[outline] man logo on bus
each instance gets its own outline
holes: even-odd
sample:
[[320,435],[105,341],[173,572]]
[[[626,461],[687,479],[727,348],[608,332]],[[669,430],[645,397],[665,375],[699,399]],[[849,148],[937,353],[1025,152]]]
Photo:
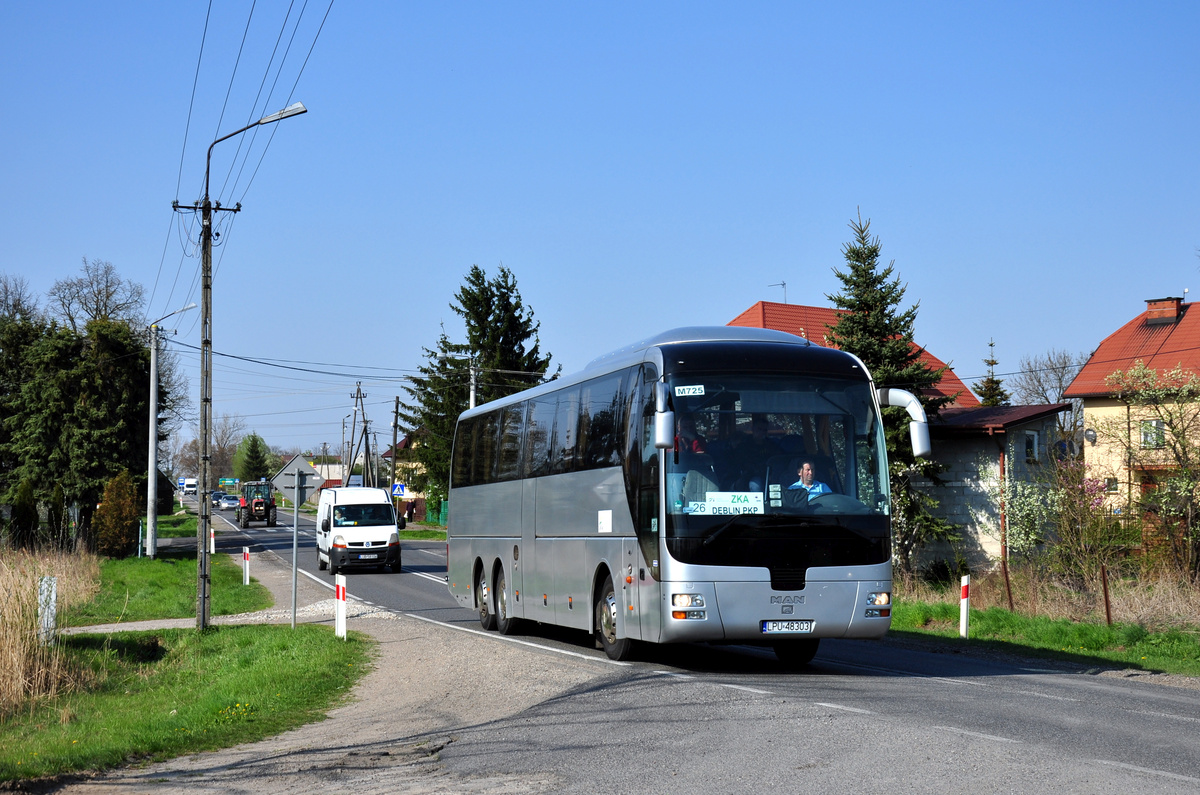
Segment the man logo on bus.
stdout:
[[784,605],[801,604],[805,604],[805,596],[787,596],[770,596],[770,604],[779,604]]

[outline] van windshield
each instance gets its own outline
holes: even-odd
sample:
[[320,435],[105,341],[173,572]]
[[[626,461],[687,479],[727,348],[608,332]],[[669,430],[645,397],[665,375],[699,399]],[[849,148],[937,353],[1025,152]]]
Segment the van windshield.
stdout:
[[367,504],[365,505],[345,505],[335,506],[333,510],[334,526],[340,527],[367,526],[393,524],[395,521],[391,506],[386,504]]

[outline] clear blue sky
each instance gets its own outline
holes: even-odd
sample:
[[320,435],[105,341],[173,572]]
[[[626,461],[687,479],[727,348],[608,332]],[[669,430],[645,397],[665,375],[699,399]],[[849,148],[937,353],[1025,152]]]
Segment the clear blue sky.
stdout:
[[[375,378],[411,372],[444,323],[453,338],[462,328],[447,305],[471,265],[510,267],[541,325],[541,343],[568,372],[612,348],[681,324],[724,324],[758,300],[787,301],[828,306],[851,218],[861,209],[919,309],[916,338],[971,383],[982,377],[990,337],[1002,372],[1053,347],[1085,352],[1144,308],[1143,300],[1199,289],[1200,5],[1192,3],[874,3],[644,4],[351,3],[312,0],[267,67],[289,4],[275,0],[242,3],[5,3],[0,6],[0,185],[0,271],[25,276],[38,293],[78,271],[82,257],[105,259],[152,294],[150,320],[198,298],[194,219],[170,207],[200,198],[208,143],[297,99],[310,113],[217,145],[212,165],[213,198],[244,206],[234,221],[223,220],[214,291],[214,348],[237,356],[333,363],[312,368],[338,375],[284,371],[216,358],[215,413],[239,413],[274,446],[337,444],[356,378],[362,378],[382,438],[398,384]],[[199,345],[195,309],[180,321],[178,342]],[[180,348],[195,393],[199,356]]]

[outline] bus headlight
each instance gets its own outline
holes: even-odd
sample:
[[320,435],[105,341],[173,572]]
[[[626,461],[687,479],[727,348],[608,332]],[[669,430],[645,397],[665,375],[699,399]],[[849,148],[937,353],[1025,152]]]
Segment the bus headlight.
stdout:
[[890,592],[878,592],[868,594],[867,601],[867,605],[873,605],[882,606],[890,604]]
[[673,594],[672,599],[672,606],[678,608],[683,608],[696,607],[701,608],[705,606],[704,599],[702,594]]

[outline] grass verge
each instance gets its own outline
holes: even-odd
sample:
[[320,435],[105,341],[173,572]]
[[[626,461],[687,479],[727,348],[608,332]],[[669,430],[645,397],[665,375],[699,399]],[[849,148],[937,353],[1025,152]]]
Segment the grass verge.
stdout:
[[335,638],[331,628],[322,626],[251,625],[222,627],[203,632],[189,629],[59,637],[63,652],[91,683],[87,690],[34,702],[19,714],[0,719],[0,782],[112,767],[133,761],[154,760],[258,740],[318,719],[369,669],[373,647],[369,638],[353,632],[347,641]]
[[1084,665],[1110,665],[1200,677],[1200,628],[1173,628],[1153,632],[1138,624],[1102,624],[1072,621],[1067,619],[1020,615],[998,607],[970,611],[969,637],[965,642],[958,637],[959,607],[957,603],[908,601],[900,599],[893,605],[892,632],[903,636],[944,638],[959,643],[987,646],[1012,653],[1063,660]]
[[[92,601],[69,608],[59,616],[63,626],[81,626],[119,621],[133,621],[166,618],[195,617],[197,572],[195,549],[163,549],[157,558],[106,559],[100,566],[101,588]],[[242,585],[242,569],[225,554],[210,556],[212,581],[211,604],[212,615],[232,615],[269,608],[273,603],[270,591],[252,578],[250,586]]]
[[196,537],[198,518],[194,513],[189,512],[172,515],[165,515],[157,517],[157,537],[161,538]]
[[421,526],[414,523],[410,523],[405,530],[399,531],[400,540],[446,540],[446,531],[443,529],[439,529],[434,526]]

